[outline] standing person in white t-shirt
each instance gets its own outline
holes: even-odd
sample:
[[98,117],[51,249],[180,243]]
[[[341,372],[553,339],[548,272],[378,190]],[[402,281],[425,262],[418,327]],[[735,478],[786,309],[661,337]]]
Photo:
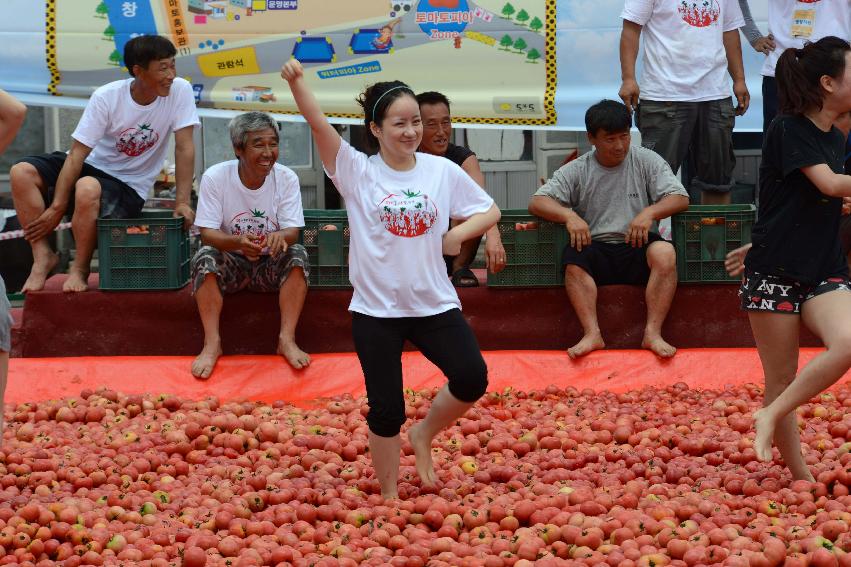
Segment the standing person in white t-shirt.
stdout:
[[190,227],[195,218],[190,202],[195,156],[192,130],[199,124],[192,87],[186,80],[176,77],[175,61],[176,49],[170,41],[160,36],[139,36],[128,41],[124,49],[124,63],[132,78],[105,84],[93,93],[74,132],[71,151],[25,157],[10,169],[10,182],[15,208],[33,252],[34,263],[29,277],[22,288],[24,292],[41,290],[59,258],[50,248],[47,238],[66,214],[70,217],[77,252],[62,290],[68,292],[86,291],[92,255],[97,244],[96,222],[98,218],[137,218],[163,164],[169,136],[173,131],[175,138],[176,196],[175,217],[183,217],[185,227]]
[[194,222],[201,230],[202,246],[192,259],[192,284],[205,334],[203,350],[192,363],[192,374],[199,379],[209,378],[218,359],[222,354],[219,321],[224,295],[246,289],[259,292],[278,292],[281,321],[277,350],[295,370],[309,366],[310,358],[294,341],[295,331],[307,293],[308,255],[303,245],[297,243],[300,228],[305,226],[297,173],[277,162],[279,155],[279,127],[270,115],[260,112],[248,112],[231,119],[229,131],[236,159],[211,166],[204,173],[200,185],[197,217]]
[[805,2],[798,0],[769,0],[768,5],[768,36],[763,36],[753,20],[746,0],[738,0],[744,17],[745,23],[742,32],[756,51],[762,52],[767,56],[761,70],[763,105],[763,134],[767,132],[768,127],[778,111],[778,96],[775,69],[780,55],[788,48],[802,49],[806,42],[814,42],[824,37],[833,36],[846,40],[851,40],[851,0],[818,0]]
[[[690,186],[700,191],[703,204],[729,204],[735,160],[732,138],[735,115],[742,115],[749,106],[749,95],[745,80],[738,29],[744,24],[737,0],[626,0],[622,14],[623,24],[620,47],[622,82],[619,94],[625,104],[636,111],[636,123],[641,134],[643,146],[652,149],[662,156],[676,174],[688,154],[696,170]],[[641,35],[645,38],[641,88],[636,80],[635,66]],[[733,108],[726,73],[732,77],[737,106]]]
[[[375,83],[357,99],[364,110],[367,142],[379,152],[370,158],[348,145],[328,122],[308,86],[299,61],[292,59],[282,67],[282,77],[288,82],[298,108],[311,127],[325,169],[346,201],[351,235],[349,269],[354,292],[350,306],[355,347],[363,370],[370,409],[367,418],[371,454],[383,497],[396,499],[401,442],[400,431],[406,420],[401,361],[403,345],[408,340],[447,375],[449,384],[438,392],[425,419],[408,430],[408,437],[415,453],[417,470],[423,486],[432,486],[436,478],[431,457],[431,443],[435,435],[464,414],[487,389],[487,369],[476,340],[460,309],[459,298],[447,275],[443,255],[458,255],[463,242],[481,235],[499,220],[500,214],[492,199],[457,165],[441,157],[417,152],[423,133],[419,107],[412,90],[400,81]],[[449,229],[449,219],[467,220]]]

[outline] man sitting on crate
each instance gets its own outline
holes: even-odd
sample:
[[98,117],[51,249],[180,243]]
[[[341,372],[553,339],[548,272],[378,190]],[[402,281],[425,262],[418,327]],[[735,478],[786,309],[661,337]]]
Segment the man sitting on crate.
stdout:
[[[452,128],[450,114],[450,103],[447,97],[440,92],[430,91],[417,94],[423,128],[423,136],[418,150],[425,153],[441,156],[457,164],[475,181],[484,188],[485,179],[475,153],[465,147],[450,143]],[[479,282],[470,267],[477,253],[482,237],[480,236],[462,243],[460,253],[456,256],[444,256],[449,276],[456,287],[477,287]],[[486,232],[485,257],[486,266],[493,274],[505,269],[506,257],[497,224]],[[452,227],[462,219],[451,219]]]
[[224,295],[245,289],[261,292],[278,292],[281,321],[277,350],[293,368],[300,369],[310,365],[310,357],[296,345],[294,334],[307,292],[308,256],[305,247],[296,243],[304,221],[298,177],[293,171],[277,162],[279,155],[279,134],[277,124],[270,115],[260,112],[249,112],[234,117],[229,124],[229,133],[237,159],[217,164],[207,169],[201,179],[196,224],[200,229],[203,245],[192,259],[192,283],[205,335],[203,349],[192,364],[192,374],[197,378],[208,379],[222,351],[219,330],[219,321]]
[[662,338],[661,329],[677,286],[676,259],[674,247],[659,236],[657,221],[688,208],[688,195],[665,161],[652,150],[630,146],[631,115],[624,104],[610,100],[604,100],[589,108],[585,116],[587,135],[594,150],[561,167],[531,198],[528,211],[548,220],[565,224],[571,240],[564,250],[565,284],[567,294],[584,330],[583,338],[567,352],[572,359],[605,347],[596,312],[597,286],[616,284],[646,284],[647,320],[641,346],[664,358],[672,357],[677,350]]
[[124,63],[132,78],[105,84],[93,93],[74,132],[71,151],[25,157],[10,169],[10,182],[15,208],[33,252],[34,263],[29,277],[22,288],[24,292],[41,290],[59,258],[50,248],[47,238],[66,214],[71,217],[76,253],[63,289],[67,292],[86,291],[91,258],[97,243],[97,217],[121,219],[138,217],[157,174],[162,168],[170,132],[175,134],[176,193],[175,217],[183,217],[187,228],[193,223],[194,214],[189,203],[193,178],[194,158],[193,129],[199,124],[192,86],[185,80],[175,76],[175,46],[161,36],[139,36],[127,42],[124,48]]

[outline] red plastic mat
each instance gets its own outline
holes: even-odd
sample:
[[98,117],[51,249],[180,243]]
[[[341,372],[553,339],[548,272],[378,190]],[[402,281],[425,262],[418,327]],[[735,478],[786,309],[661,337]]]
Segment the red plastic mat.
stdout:
[[[189,372],[192,357],[92,357],[40,359],[12,358],[5,401],[17,403],[79,395],[81,389],[105,386],[127,393],[169,393],[192,399],[213,395],[223,399],[283,400],[303,405],[317,399],[348,393],[357,396],[365,393],[361,369],[355,353],[315,355],[309,369],[294,371],[278,356],[231,356],[221,358],[212,377],[206,381],[195,380]],[[679,351],[672,360],[663,361],[644,350],[618,350],[598,351],[578,361],[571,361],[563,351],[493,351],[484,353],[489,369],[489,390],[501,390],[507,387],[525,390],[540,389],[550,385],[620,392],[648,387],[661,387],[682,381],[694,388],[721,389],[727,384],[762,383],[762,369],[755,349],[690,349]],[[417,352],[403,354],[404,382],[406,387],[417,389],[443,384],[445,379],[441,372]],[[801,350],[800,365],[804,364],[823,350],[809,347]]]

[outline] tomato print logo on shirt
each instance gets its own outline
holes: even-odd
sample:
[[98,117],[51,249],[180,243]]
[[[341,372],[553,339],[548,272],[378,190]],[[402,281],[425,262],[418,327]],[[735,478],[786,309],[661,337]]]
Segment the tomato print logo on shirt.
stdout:
[[813,3],[817,3],[821,1],[822,0],[798,0],[798,2],[803,3],[808,3],[806,4]]
[[238,236],[246,235],[262,237],[268,233],[278,230],[277,224],[266,216],[265,211],[256,209],[239,213],[230,220],[231,234]]
[[141,124],[134,128],[132,127],[126,129],[120,133],[116,146],[116,150],[131,157],[139,156],[156,144],[159,138],[159,134],[151,129],[149,124]]
[[696,1],[690,0],[681,0],[678,10],[683,20],[690,25],[694,27],[706,27],[717,22],[720,15],[720,8],[717,0],[700,0]]
[[428,233],[437,220],[437,209],[433,202],[425,195],[420,192],[410,191],[403,191],[401,195],[393,194],[387,196],[379,204],[379,218],[383,222],[385,229],[397,236],[406,237],[415,237]]

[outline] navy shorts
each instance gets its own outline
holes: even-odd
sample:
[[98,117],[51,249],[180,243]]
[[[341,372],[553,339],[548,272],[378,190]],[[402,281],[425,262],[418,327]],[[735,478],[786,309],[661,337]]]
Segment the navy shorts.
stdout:
[[664,241],[661,236],[655,233],[649,233],[647,244],[641,247],[633,247],[629,244],[593,241],[591,245],[583,247],[582,251],[578,251],[568,244],[563,251],[562,262],[563,266],[572,265],[577,265],[590,274],[598,286],[622,284],[635,285],[643,285],[648,282],[650,271],[647,261],[646,252],[649,245],[658,241]]
[[843,275],[839,275],[827,278],[816,285],[804,284],[798,281],[773,275],[767,275],[752,271],[746,269],[739,291],[741,306],[744,311],[799,314],[804,302],[825,293],[837,290],[851,291],[848,278]]
[[[79,177],[93,177],[98,180],[101,187],[101,204],[99,217],[115,219],[136,218],[140,216],[145,202],[134,189],[122,181],[88,164],[84,163]],[[65,152],[58,151],[54,153],[29,156],[20,159],[18,163],[24,162],[34,166],[47,189],[46,195],[44,195],[45,207],[49,207],[53,200],[55,192],[55,185],[67,156]],[[74,187],[72,186],[66,213],[67,217],[72,217],[74,209]]]

